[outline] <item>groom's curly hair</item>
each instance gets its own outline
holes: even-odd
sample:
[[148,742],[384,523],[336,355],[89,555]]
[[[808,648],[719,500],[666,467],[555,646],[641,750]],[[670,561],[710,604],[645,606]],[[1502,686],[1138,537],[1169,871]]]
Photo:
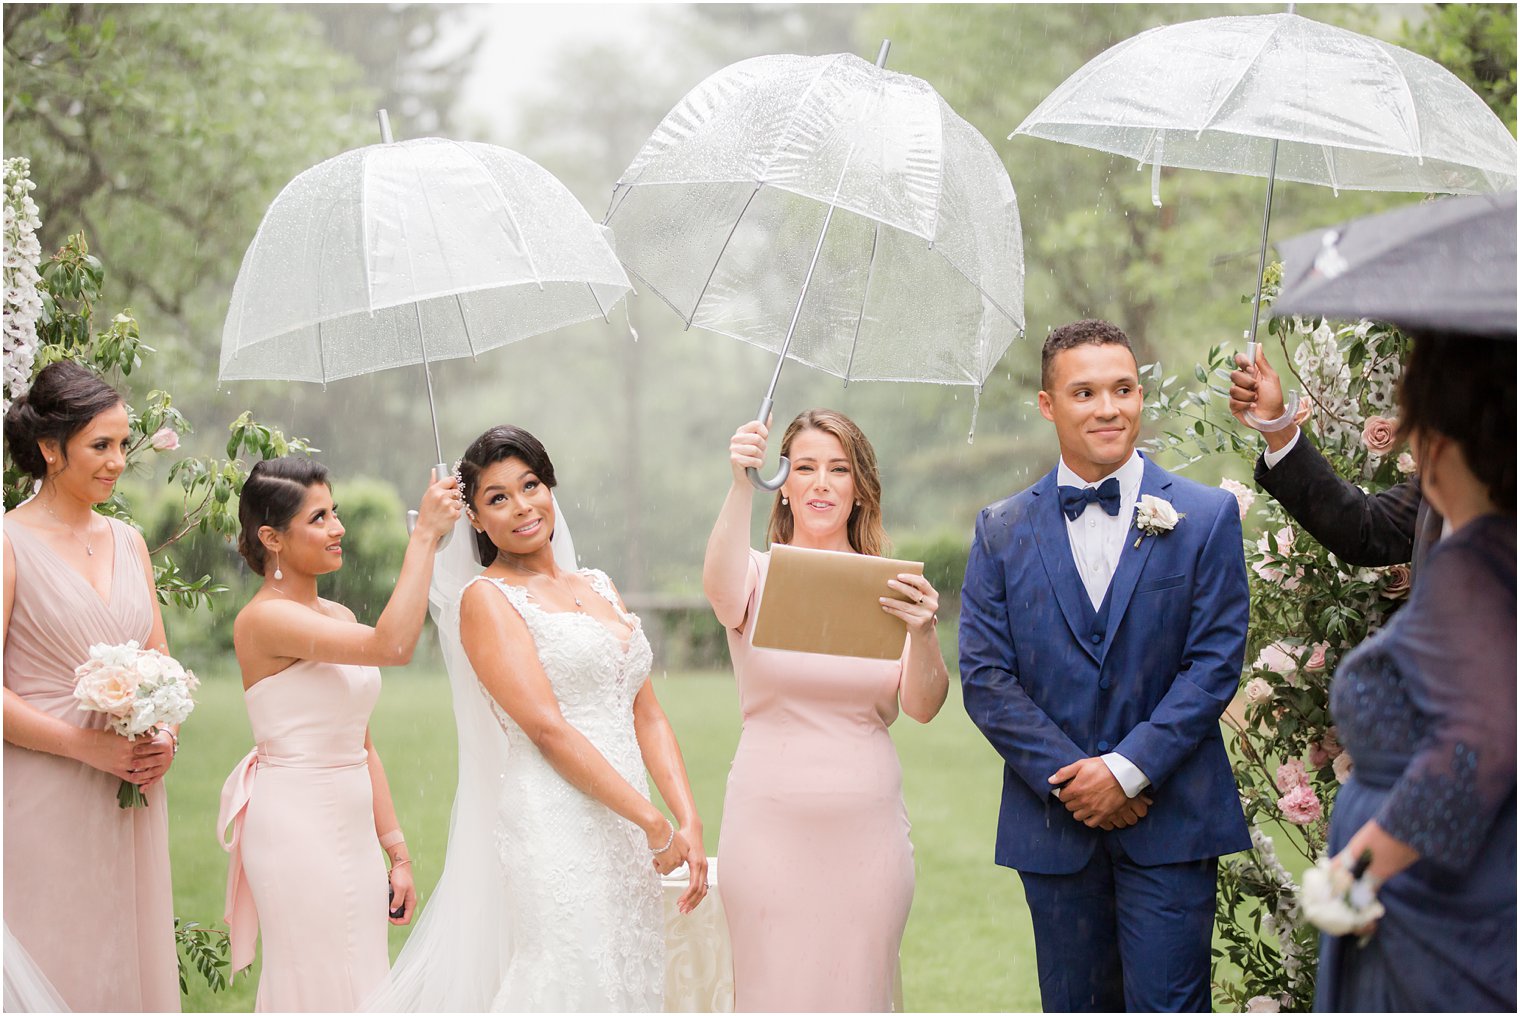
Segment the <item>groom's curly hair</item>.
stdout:
[[[484,432],[468,447],[458,466],[461,494],[466,505],[473,511],[475,507],[474,497],[481,473],[494,463],[514,457],[524,462],[540,481],[552,490],[557,484],[553,464],[541,442],[528,431],[513,425],[499,425]],[[482,565],[488,566],[497,559],[498,549],[486,532],[475,532],[477,555]]]
[[1042,348],[1041,359],[1041,390],[1049,391],[1051,383],[1051,365],[1057,353],[1083,345],[1118,344],[1134,353],[1130,340],[1123,330],[1109,322],[1093,319],[1084,319],[1064,325],[1055,329],[1048,335]]

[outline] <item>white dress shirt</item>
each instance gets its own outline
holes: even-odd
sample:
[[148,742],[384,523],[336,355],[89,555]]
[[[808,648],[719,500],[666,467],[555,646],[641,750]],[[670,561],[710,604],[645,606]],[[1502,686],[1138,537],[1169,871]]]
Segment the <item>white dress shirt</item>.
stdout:
[[[1112,476],[1118,479],[1120,490],[1119,513],[1110,517],[1098,503],[1088,503],[1074,521],[1063,516],[1075,565],[1094,610],[1100,609],[1129,535],[1144,473],[1144,461],[1137,451],[1131,457],[1114,472],[1093,483],[1083,480],[1061,460],[1056,473],[1059,486],[1096,487]],[[1134,798],[1151,784],[1147,776],[1128,759],[1116,752],[1109,752],[1101,757],[1128,797]]]
[[1265,464],[1268,469],[1272,468],[1292,451],[1299,439],[1301,431],[1296,427],[1294,434],[1283,447],[1275,451],[1268,449],[1264,449],[1262,455]]

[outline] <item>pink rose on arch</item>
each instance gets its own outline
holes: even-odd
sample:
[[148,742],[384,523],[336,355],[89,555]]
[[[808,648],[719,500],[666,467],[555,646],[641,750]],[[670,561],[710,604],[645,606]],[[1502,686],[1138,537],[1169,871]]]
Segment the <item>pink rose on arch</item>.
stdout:
[[1345,750],[1338,740],[1336,728],[1332,725],[1324,732],[1319,740],[1312,742],[1309,746],[1308,754],[1309,768],[1319,770],[1342,755]]
[[1326,653],[1329,647],[1329,642],[1318,642],[1311,645],[1311,652],[1308,660],[1304,663],[1303,668],[1306,672],[1322,672],[1326,666]]
[[1366,421],[1362,436],[1362,443],[1372,454],[1381,455],[1391,450],[1396,443],[1397,421],[1379,416],[1371,416]]
[[1245,485],[1233,479],[1225,479],[1220,482],[1220,487],[1233,495],[1237,502],[1241,520],[1245,519],[1256,497],[1255,493]]
[[179,440],[177,432],[168,426],[161,428],[152,435],[150,442],[153,449],[159,452],[173,451],[179,447]]
[[1278,789],[1281,793],[1287,794],[1297,787],[1308,785],[1307,773],[1303,762],[1298,759],[1292,759],[1278,767],[1275,782]]
[[1252,665],[1253,669],[1265,669],[1281,675],[1293,674],[1297,669],[1297,661],[1287,647],[1280,643],[1271,643],[1263,648]]
[[1354,769],[1354,763],[1350,752],[1344,751],[1334,759],[1332,766],[1333,773],[1338,783],[1343,784],[1347,782]]
[[1412,570],[1407,564],[1395,564],[1386,569],[1385,573],[1387,580],[1381,591],[1382,597],[1390,599],[1400,599],[1409,593],[1412,583]]
[[1406,451],[1401,453],[1396,460],[1396,467],[1401,474],[1408,475],[1415,473],[1417,470],[1417,464],[1411,453]]
[[1272,687],[1266,680],[1260,677],[1256,677],[1248,681],[1245,687],[1244,692],[1247,701],[1252,704],[1259,704],[1270,700],[1273,695]]
[[1320,819],[1323,812],[1322,805],[1313,789],[1306,784],[1295,787],[1283,795],[1277,803],[1286,820],[1293,824],[1302,826],[1310,824]]

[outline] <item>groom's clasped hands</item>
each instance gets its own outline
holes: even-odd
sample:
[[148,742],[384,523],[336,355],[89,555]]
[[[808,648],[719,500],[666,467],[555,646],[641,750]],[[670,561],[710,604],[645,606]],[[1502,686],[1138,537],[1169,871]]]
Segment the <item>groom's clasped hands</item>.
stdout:
[[1144,794],[1129,798],[1103,759],[1095,756],[1078,760],[1063,767],[1049,777],[1056,796],[1076,820],[1090,827],[1108,830],[1133,826],[1146,815],[1153,800]]

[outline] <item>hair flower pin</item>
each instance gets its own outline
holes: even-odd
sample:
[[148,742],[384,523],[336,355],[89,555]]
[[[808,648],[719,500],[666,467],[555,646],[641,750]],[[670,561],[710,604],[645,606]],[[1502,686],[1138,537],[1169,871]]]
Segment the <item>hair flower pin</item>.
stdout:
[[1158,536],[1174,529],[1182,519],[1186,517],[1186,513],[1178,512],[1169,501],[1147,494],[1142,494],[1135,510],[1134,526],[1140,533],[1132,545],[1138,549],[1145,535]]

